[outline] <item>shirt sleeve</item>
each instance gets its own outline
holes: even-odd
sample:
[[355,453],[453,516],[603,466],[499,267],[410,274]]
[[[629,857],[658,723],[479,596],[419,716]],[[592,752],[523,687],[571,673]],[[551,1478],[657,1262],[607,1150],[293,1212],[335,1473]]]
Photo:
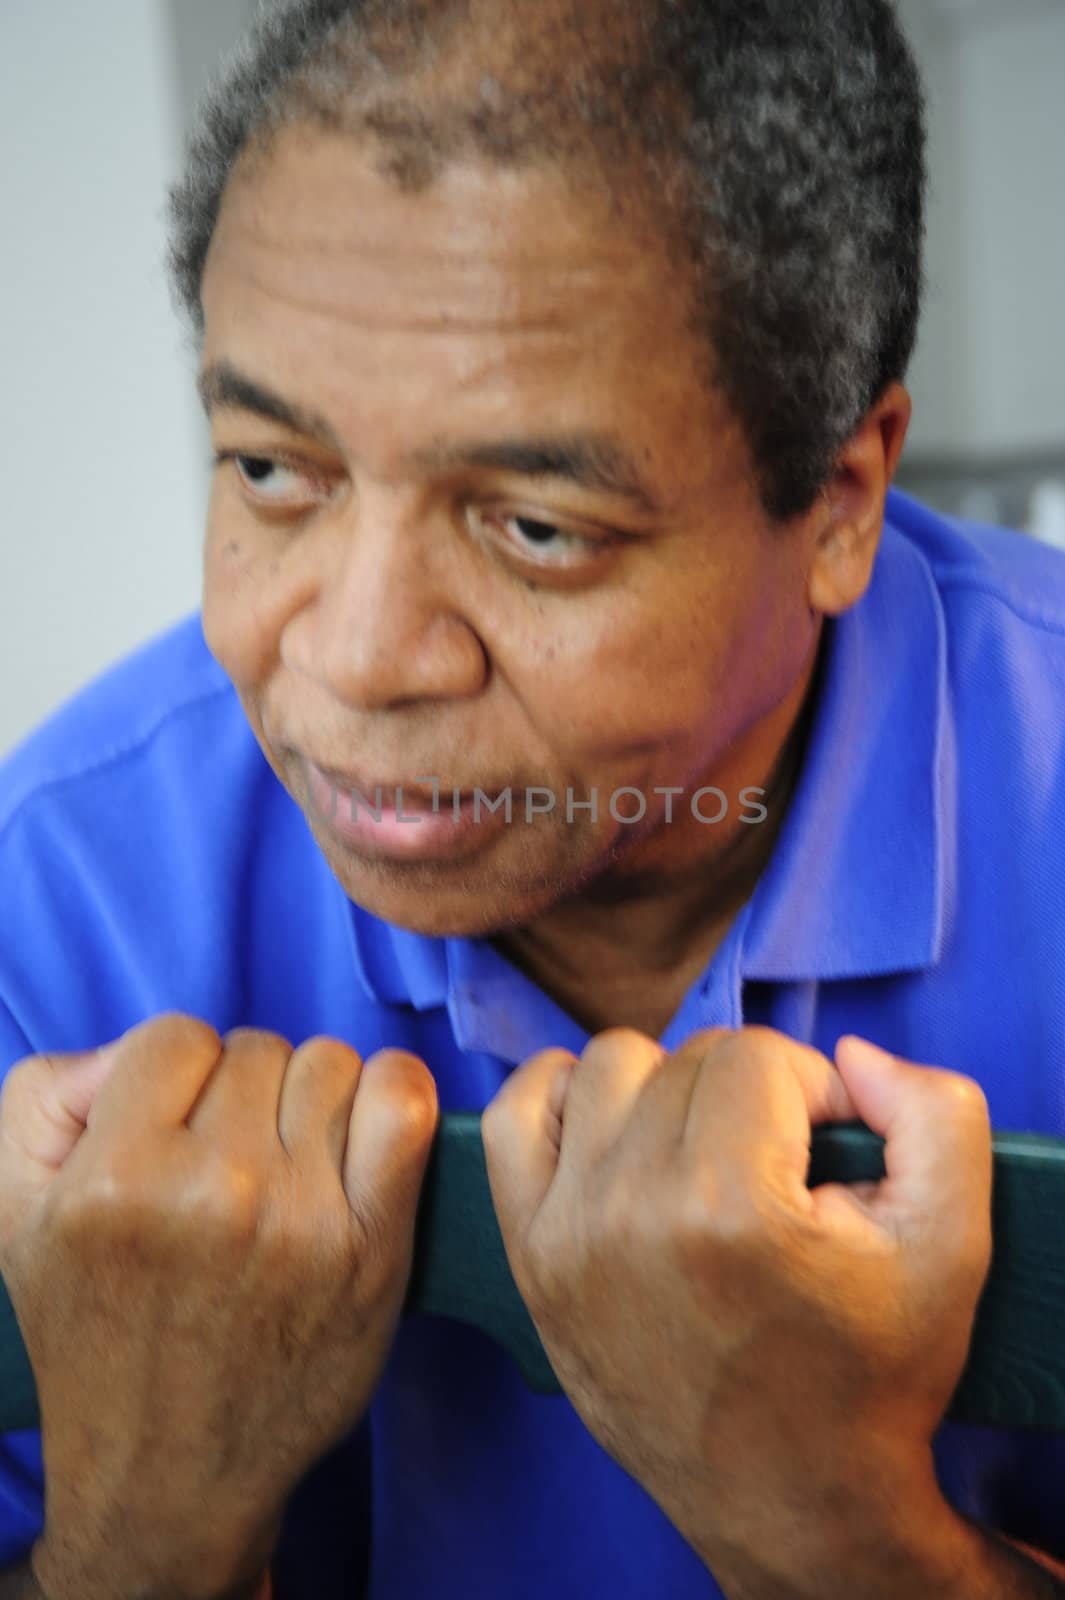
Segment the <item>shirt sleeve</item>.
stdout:
[[[14,1565],[25,1557],[42,1530],[44,1517],[44,1481],[40,1429],[0,1432],[0,1570]],[[15,1062],[35,1051],[15,1022],[6,1005],[0,999],[0,1085]]]

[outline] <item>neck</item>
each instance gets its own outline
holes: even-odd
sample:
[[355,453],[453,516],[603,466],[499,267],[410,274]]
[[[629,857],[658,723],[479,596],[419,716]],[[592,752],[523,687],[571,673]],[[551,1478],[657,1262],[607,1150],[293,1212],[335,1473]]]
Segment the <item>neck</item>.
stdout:
[[[752,767],[747,744],[730,757],[728,777],[720,777],[719,787],[732,795],[747,784],[761,788],[768,818],[758,826],[735,820],[691,833],[694,850],[675,845],[670,829],[662,828],[633,861],[623,858],[576,895],[558,902],[527,924],[494,936],[490,942],[589,1031],[616,1025],[634,1026],[656,1038],[663,1030],[696,976],[704,969],[753,890],[772,853],[800,772],[814,698],[818,653],[816,649],[794,689],[759,732],[767,732],[761,767]],[[730,781],[738,769],[739,784]]]

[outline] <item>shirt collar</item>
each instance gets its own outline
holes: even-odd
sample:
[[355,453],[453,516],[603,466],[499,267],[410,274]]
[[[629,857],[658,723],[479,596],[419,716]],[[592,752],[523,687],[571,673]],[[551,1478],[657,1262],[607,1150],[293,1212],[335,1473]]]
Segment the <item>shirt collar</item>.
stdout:
[[[939,959],[950,886],[951,821],[947,811],[950,729],[946,709],[945,621],[930,566],[918,548],[887,517],[869,589],[856,607],[826,625],[815,706],[800,775],[773,853],[728,947],[736,981],[804,981],[870,977],[925,968]],[[484,1050],[514,1061],[549,1042],[580,1051],[588,1034],[483,939],[433,938],[387,924],[351,904],[354,970],[371,1000],[423,1010],[446,1004],[459,1048]],[[905,515],[909,499],[892,490],[887,512]]]
[[380,1003],[411,1006],[420,1011],[444,1004],[447,995],[448,982],[446,941],[385,923],[348,900],[351,915],[352,953],[356,976],[369,998]]
[[514,1063],[550,1043],[579,1053],[588,1039],[587,1032],[484,939],[429,937],[381,922],[349,901],[354,970],[368,997],[379,1003],[410,1006],[419,1012],[446,1005],[457,1047],[465,1051],[482,1051]]
[[[949,869],[953,836],[947,779],[952,747],[947,702],[945,621],[933,574],[925,557],[911,540],[886,521],[869,588],[859,604],[826,626],[821,685],[800,777],[773,853],[752,897],[743,961],[745,979],[767,981],[827,980],[870,977],[926,968],[939,958],[951,885]],[[906,498],[893,491],[888,510],[906,515]]]

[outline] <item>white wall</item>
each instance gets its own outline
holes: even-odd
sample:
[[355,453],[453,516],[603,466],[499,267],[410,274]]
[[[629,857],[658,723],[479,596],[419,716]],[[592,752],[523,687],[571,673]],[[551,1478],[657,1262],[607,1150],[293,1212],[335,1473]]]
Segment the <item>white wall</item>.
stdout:
[[1060,0],[900,0],[899,11],[922,68],[928,98],[930,195],[927,252],[928,292],[919,341],[909,380],[915,408],[907,449],[910,461],[942,455],[974,460],[1046,451],[1065,455],[1065,47],[1065,7]]
[[922,70],[927,99],[928,127],[928,184],[925,299],[917,346],[907,383],[915,402],[906,455],[956,452],[969,431],[970,347],[967,331],[971,318],[969,273],[958,266],[964,227],[960,175],[963,171],[960,62],[956,30],[928,0],[903,0],[898,9]]
[[960,32],[960,77],[964,87],[966,237],[971,263],[973,393],[976,400],[969,444],[973,452],[1004,452],[1065,444],[1065,27],[1065,5],[1057,4],[1025,13],[999,12]]
[[183,346],[163,276],[165,186],[177,169],[182,115],[174,90],[165,9],[157,0],[3,1],[0,14],[0,211],[4,241],[0,257],[0,444],[4,461],[0,546],[0,752],[104,665],[198,603],[201,534],[207,483],[207,453],[194,399],[195,359]]

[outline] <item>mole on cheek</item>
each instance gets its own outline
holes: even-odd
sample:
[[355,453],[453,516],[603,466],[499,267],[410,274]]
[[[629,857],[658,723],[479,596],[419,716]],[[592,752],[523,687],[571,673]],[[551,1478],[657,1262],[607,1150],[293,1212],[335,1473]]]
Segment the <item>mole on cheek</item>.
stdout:
[[232,540],[225,545],[225,554],[233,557],[240,555],[241,546],[239,540]]

